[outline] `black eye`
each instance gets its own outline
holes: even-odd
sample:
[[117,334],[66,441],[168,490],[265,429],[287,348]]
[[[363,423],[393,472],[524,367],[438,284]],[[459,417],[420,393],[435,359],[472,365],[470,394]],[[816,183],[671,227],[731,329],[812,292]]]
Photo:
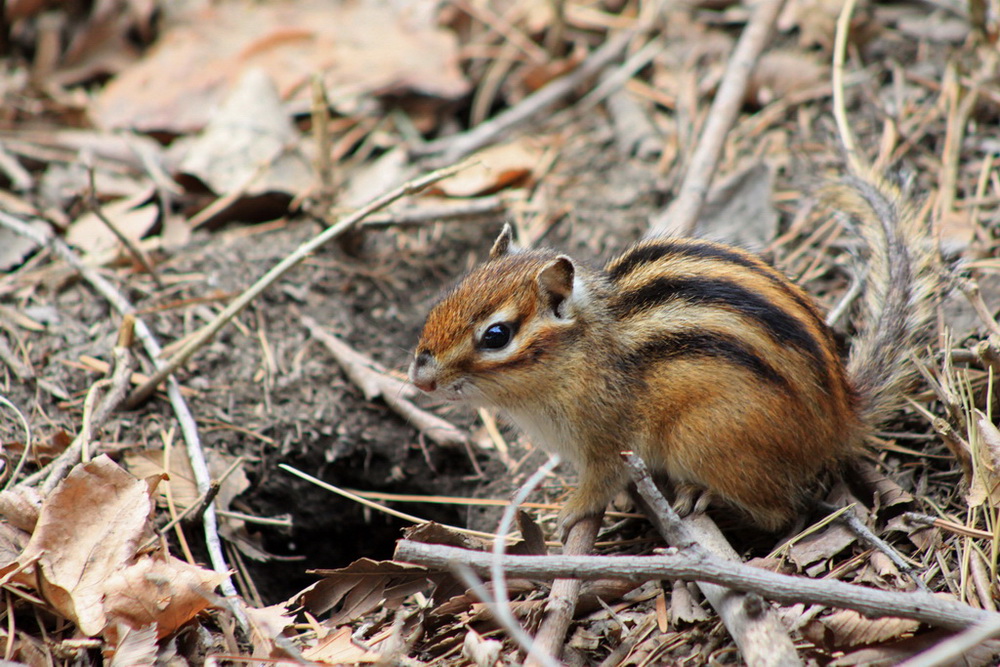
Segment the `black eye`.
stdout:
[[511,326],[506,323],[497,323],[488,327],[480,339],[479,346],[485,349],[501,349],[508,345],[512,336],[512,331]]

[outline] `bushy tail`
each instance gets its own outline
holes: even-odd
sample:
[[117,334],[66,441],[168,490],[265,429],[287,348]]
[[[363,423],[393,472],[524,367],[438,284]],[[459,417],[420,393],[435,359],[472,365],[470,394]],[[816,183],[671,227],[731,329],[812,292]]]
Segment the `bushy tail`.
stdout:
[[881,425],[899,407],[916,371],[909,358],[931,335],[940,275],[937,249],[926,225],[897,187],[878,174],[870,172],[852,175],[844,184],[830,188],[828,193],[832,206],[851,217],[868,250],[864,275],[866,282],[861,310],[862,326],[854,340],[847,365],[848,375],[857,393],[859,415],[867,425]]

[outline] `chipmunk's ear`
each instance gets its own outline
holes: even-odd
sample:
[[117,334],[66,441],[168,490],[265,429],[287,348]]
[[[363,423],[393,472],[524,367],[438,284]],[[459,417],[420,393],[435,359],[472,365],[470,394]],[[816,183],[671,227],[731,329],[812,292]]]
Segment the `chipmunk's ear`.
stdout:
[[513,243],[513,231],[510,223],[505,223],[503,228],[495,241],[493,246],[489,254],[489,259],[496,259],[509,253],[518,251],[517,247]]
[[567,316],[565,305],[567,301],[573,294],[575,270],[574,264],[570,258],[565,256],[559,256],[547,263],[537,274],[536,278],[542,297],[549,305],[552,311],[557,317],[562,318]]

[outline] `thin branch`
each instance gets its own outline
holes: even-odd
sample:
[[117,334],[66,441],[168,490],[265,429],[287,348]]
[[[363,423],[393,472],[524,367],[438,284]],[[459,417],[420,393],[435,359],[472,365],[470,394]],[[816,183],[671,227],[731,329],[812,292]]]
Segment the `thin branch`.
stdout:
[[897,667],[933,667],[954,664],[967,652],[986,641],[1000,635],[1000,617],[989,620],[985,620],[968,628],[964,631],[901,663]]
[[543,633],[533,641],[523,630],[512,613],[503,569],[506,541],[503,537],[510,532],[519,507],[542,481],[560,462],[559,455],[552,455],[547,462],[528,478],[514,496],[510,504],[503,512],[492,547],[493,565],[491,571],[494,595],[494,615],[504,627],[513,630],[512,636],[518,641],[526,655],[525,664],[538,664],[544,667],[558,667],[554,657],[558,657],[563,637],[555,648],[545,645],[539,640]]
[[617,59],[639,31],[632,28],[607,41],[589,56],[573,71],[553,81],[525,98],[518,104],[466,132],[423,144],[410,149],[411,156],[420,157],[441,154],[434,163],[450,163],[462,158],[495,141],[516,126],[546,111]]
[[[788,634],[774,612],[758,595],[735,592],[725,587],[702,581],[699,586],[706,598],[717,612],[742,653],[744,659],[748,664],[757,665],[769,664],[798,665],[802,663]],[[661,534],[671,546],[696,555],[703,554],[704,558],[739,560],[738,556],[708,517],[704,515],[696,515],[683,522],[655,485],[643,461],[633,453],[623,453],[623,459],[631,477],[643,501],[649,508],[648,515]]]
[[[663,579],[707,582],[735,590],[758,594],[763,598],[786,604],[818,604],[853,610],[870,617],[891,617],[910,618],[938,627],[962,629],[978,623],[1000,621],[1000,614],[977,609],[964,604],[919,592],[894,592],[854,585],[831,579],[820,580],[781,574],[701,553],[670,549],[668,554],[653,556],[504,556],[504,567],[508,576],[544,581],[560,578],[575,578],[584,580],[617,579],[637,583]],[[394,560],[437,569],[448,569],[455,563],[464,563],[480,574],[487,574],[492,566],[492,555],[466,549],[401,540],[397,544]]]
[[848,121],[844,93],[844,67],[850,23],[856,0],[846,0],[839,15],[836,25],[832,73],[833,101],[833,113],[844,150],[853,173],[860,174],[864,172],[861,157],[856,148],[856,141]]
[[[559,577],[553,581],[546,606],[546,615],[536,636],[536,643],[546,654],[558,655],[565,644],[567,632],[574,616],[582,585],[582,581],[574,577]],[[585,556],[592,553],[603,515],[585,517],[572,526],[565,541],[564,548],[565,556]],[[525,667],[539,667],[540,663],[528,657],[525,662]]]
[[732,54],[710,110],[698,144],[693,154],[678,195],[668,208],[651,221],[649,236],[662,235],[689,235],[693,232],[710,187],[713,176],[727,136],[735,121],[746,94],[748,83],[760,55],[766,46],[774,23],[784,4],[784,0],[764,0],[758,3]]
[[302,245],[272,268],[254,284],[233,301],[212,321],[193,334],[184,345],[143,384],[132,393],[125,405],[130,408],[137,406],[147,399],[161,382],[183,364],[268,287],[324,244],[341,235],[373,212],[377,211],[406,195],[418,192],[432,184],[463,169],[467,165],[461,164],[441,169],[412,180],[373,200]]
[[163,289],[164,285],[149,258],[139,245],[119,228],[104,212],[98,199],[96,187],[95,170],[91,159],[85,156],[84,160],[88,172],[89,184],[86,198],[90,209],[94,214],[114,235],[125,247],[132,256],[143,268],[152,279],[158,288]]

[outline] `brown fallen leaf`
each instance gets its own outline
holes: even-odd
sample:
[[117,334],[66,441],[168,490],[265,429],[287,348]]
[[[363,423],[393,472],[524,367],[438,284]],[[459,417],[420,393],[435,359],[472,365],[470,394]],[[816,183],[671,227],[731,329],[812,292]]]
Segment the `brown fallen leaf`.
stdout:
[[282,603],[262,608],[245,607],[244,611],[250,623],[251,635],[251,642],[254,648],[254,656],[276,657],[285,653],[276,646],[275,638],[280,636],[286,629],[294,623],[294,614],[289,612],[287,603]]
[[15,575],[16,580],[39,591],[60,614],[76,623],[82,633],[93,637],[103,630],[107,621],[103,605],[106,581],[132,560],[139,544],[150,536],[148,521],[152,506],[146,483],[132,476],[104,455],[75,467],[42,504],[36,528],[28,544],[16,563],[24,569]]
[[311,613],[320,614],[336,608],[328,621],[333,626],[352,621],[377,608],[396,608],[410,595],[427,589],[433,580],[442,575],[435,575],[422,567],[388,561],[378,561],[362,558],[343,568],[332,570],[317,570],[316,574],[324,574],[325,578],[306,589],[295,598],[297,602],[305,606]]
[[104,128],[127,128],[183,134],[202,129],[228,89],[250,68],[262,68],[275,82],[284,100],[296,99],[301,110],[309,109],[311,78],[318,73],[338,111],[348,115],[358,110],[369,96],[415,92],[431,99],[456,100],[468,91],[469,85],[459,68],[458,42],[454,33],[436,25],[433,13],[380,2],[330,3],[318,0],[289,3],[245,3],[231,0],[198,7],[178,16],[143,59],[110,81],[96,97],[89,113],[94,122]]
[[917,620],[887,617],[872,619],[866,617],[853,610],[841,610],[807,624],[802,630],[802,634],[810,640],[818,644],[836,648],[878,643],[898,638],[916,631],[921,624]]
[[[155,188],[151,186],[144,191],[132,197],[115,201],[101,208],[102,215],[109,220],[128,238],[137,241],[152,229],[159,215],[159,204],[149,201],[155,193]],[[68,229],[65,240],[89,254],[117,247],[121,243],[116,236],[94,211],[88,211],[75,220]]]
[[111,643],[118,643],[120,627],[138,629],[155,624],[158,638],[162,638],[175,631],[204,609],[218,604],[219,600],[212,591],[225,579],[226,575],[192,565],[171,556],[147,555],[113,573],[100,588],[104,596],[104,614],[109,621],[103,635]]
[[827,560],[841,552],[853,543],[856,539],[853,533],[842,524],[837,523],[829,526],[819,532],[808,536],[794,543],[788,550],[788,557],[800,570],[804,570],[811,565],[822,560]]
[[[145,478],[152,475],[170,474],[169,480],[158,487],[157,501],[165,505],[168,490],[178,510],[182,512],[199,499],[201,495],[198,490],[188,456],[182,447],[172,447],[169,465],[165,465],[163,449],[146,449],[127,453],[124,458],[125,467],[138,478]],[[221,509],[228,510],[234,498],[249,488],[249,481],[242,466],[238,466],[222,483],[218,494],[215,499],[216,506]],[[206,450],[206,457],[209,471],[213,479],[219,479],[237,458],[211,450]]]
[[316,645],[303,652],[303,658],[324,664],[358,664],[380,662],[382,655],[369,651],[355,644],[352,640],[352,629],[346,626],[340,628],[318,641]]
[[525,136],[509,142],[488,147],[474,154],[471,159],[474,164],[451,177],[441,180],[434,189],[452,197],[472,197],[492,193],[508,187],[515,187],[528,184],[535,168],[540,162],[544,149],[536,139]]

